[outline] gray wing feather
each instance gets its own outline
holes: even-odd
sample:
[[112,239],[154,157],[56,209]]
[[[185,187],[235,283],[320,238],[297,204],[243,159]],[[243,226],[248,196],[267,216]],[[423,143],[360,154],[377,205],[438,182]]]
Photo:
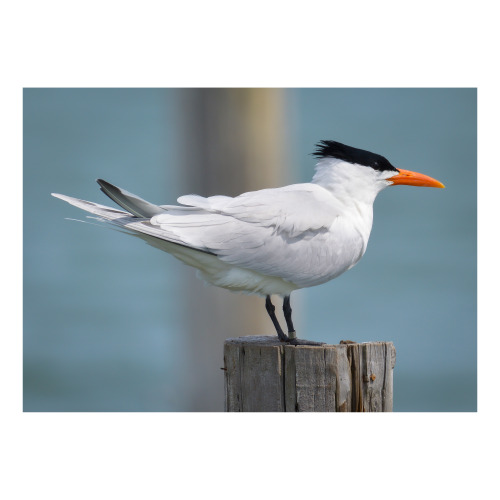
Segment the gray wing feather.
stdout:
[[137,217],[146,218],[150,218],[158,214],[165,213],[166,210],[145,200],[102,179],[96,179],[101,188],[101,191],[123,208]]

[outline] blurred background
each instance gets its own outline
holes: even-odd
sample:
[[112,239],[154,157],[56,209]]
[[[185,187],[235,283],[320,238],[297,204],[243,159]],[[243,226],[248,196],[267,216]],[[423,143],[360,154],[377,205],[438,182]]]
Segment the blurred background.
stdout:
[[301,337],[332,343],[345,339],[359,341],[394,341],[397,353],[394,383],[394,411],[476,411],[477,354],[476,345],[476,141],[476,89],[24,89],[24,411],[223,411],[223,339],[242,335],[275,334],[262,299],[205,286],[188,267],[137,239],[100,227],[64,219],[85,219],[85,213],[50,196],[51,191],[111,205],[94,180],[101,177],[156,204],[171,204],[184,193],[236,195],[244,191],[309,181],[313,175],[315,143],[327,138],[385,155],[394,166],[429,174],[446,184],[446,190],[396,187],[383,191],[375,202],[373,230],[366,254],[356,267],[327,284],[294,292],[292,302],[297,330]]

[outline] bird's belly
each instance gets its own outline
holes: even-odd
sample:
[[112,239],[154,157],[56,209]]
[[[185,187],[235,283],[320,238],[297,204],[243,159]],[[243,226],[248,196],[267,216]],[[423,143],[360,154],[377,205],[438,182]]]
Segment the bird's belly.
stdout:
[[289,281],[277,276],[265,275],[248,269],[231,266],[217,272],[209,272],[205,269],[198,272],[199,276],[207,282],[213,285],[235,292],[241,292],[251,294],[255,294],[263,296],[276,294],[284,296],[289,294],[300,287]]

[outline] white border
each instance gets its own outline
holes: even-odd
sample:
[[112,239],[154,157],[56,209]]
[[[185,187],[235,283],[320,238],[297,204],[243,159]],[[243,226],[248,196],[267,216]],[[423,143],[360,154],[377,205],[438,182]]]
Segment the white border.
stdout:
[[[497,471],[489,452],[498,448],[498,399],[493,388],[498,348],[498,197],[498,45],[497,16],[480,2],[473,5],[431,1],[409,4],[397,2],[314,2],[300,3],[259,1],[246,4],[223,2],[141,2],[19,2],[2,7],[3,30],[0,34],[4,57],[1,102],[4,210],[3,272],[7,277],[2,288],[2,359],[0,377],[2,385],[2,461],[4,498],[163,498],[167,496],[267,497],[314,497],[321,494],[377,498],[397,497],[412,498],[469,498],[493,485]],[[22,88],[33,86],[323,86],[327,87],[418,86],[479,86],[479,357],[479,410],[477,414],[308,415],[138,414],[22,414],[21,276]]]

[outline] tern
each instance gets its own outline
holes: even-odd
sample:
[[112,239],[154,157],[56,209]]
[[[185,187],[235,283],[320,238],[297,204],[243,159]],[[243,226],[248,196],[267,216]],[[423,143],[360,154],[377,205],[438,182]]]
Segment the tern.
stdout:
[[[178,205],[156,205],[101,179],[97,180],[101,190],[124,210],[117,209],[56,193],[52,195],[95,215],[97,219],[119,227],[197,269],[200,277],[210,284],[233,291],[265,296],[265,306],[281,342],[296,345],[321,345],[316,342],[298,339],[293,325],[290,295],[295,290],[322,284],[337,277],[354,266],[365,253],[372,226],[374,201],[379,192],[389,186],[403,185],[445,188],[442,183],[426,175],[394,167],[384,156],[329,140],[321,140],[313,154],[318,159],[312,182],[243,193],[237,197],[187,195],[177,198]],[[288,335],[281,329],[271,298],[272,294],[281,296]]]

